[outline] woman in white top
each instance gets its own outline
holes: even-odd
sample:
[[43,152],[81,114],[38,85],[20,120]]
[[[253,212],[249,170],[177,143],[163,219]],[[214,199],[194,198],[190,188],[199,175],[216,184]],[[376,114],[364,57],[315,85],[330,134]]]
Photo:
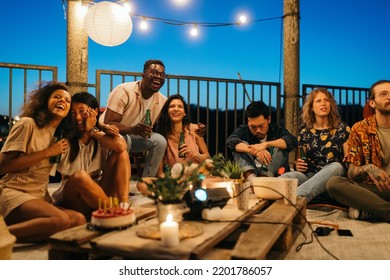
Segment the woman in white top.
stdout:
[[16,237],[18,242],[39,242],[47,240],[50,235],[74,226],[80,225],[86,222],[84,216],[79,212],[55,207],[48,192],[49,175],[53,165],[48,158],[64,153],[68,145],[66,139],[51,144],[56,128],[63,125],[70,108],[71,98],[64,83],[50,82],[45,84],[41,84],[39,88],[31,93],[27,102],[22,108],[22,118],[14,124],[0,153],[0,174],[5,174],[0,180],[0,213],[4,218],[10,232]]
[[102,125],[98,130],[99,105],[95,97],[87,92],[82,92],[72,95],[71,114],[75,129],[75,133],[69,140],[70,146],[62,157],[57,169],[62,175],[62,180],[60,188],[53,195],[56,204],[68,208],[76,210],[83,213],[89,219],[92,211],[96,210],[99,206],[99,202],[108,204],[112,199],[117,197],[122,207],[128,207],[128,200],[130,176],[130,162],[126,142],[123,137],[119,134],[119,129],[113,125]]

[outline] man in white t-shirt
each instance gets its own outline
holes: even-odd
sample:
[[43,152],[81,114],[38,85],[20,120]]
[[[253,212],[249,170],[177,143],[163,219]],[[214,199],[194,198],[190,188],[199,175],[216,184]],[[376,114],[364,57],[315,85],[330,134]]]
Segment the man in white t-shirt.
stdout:
[[103,123],[116,125],[119,129],[121,134],[127,138],[128,151],[134,153],[143,152],[147,151],[143,173],[143,177],[155,177],[157,173],[158,167],[163,157],[167,145],[164,137],[157,133],[152,132],[152,127],[144,124],[146,110],[150,109],[152,125],[154,124],[167,98],[159,90],[164,85],[166,76],[165,67],[162,61],[158,60],[147,60],[144,65],[142,80],[138,81],[119,84],[109,95],[106,109],[100,117],[100,122]]

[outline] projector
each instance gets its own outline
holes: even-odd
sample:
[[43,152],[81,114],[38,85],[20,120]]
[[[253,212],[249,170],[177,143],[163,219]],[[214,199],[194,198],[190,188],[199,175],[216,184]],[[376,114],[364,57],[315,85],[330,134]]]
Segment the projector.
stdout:
[[183,199],[186,203],[190,211],[182,215],[185,220],[202,220],[202,213],[203,209],[210,209],[216,207],[223,208],[231,198],[229,193],[226,188],[205,189],[201,188],[190,190],[186,192]]

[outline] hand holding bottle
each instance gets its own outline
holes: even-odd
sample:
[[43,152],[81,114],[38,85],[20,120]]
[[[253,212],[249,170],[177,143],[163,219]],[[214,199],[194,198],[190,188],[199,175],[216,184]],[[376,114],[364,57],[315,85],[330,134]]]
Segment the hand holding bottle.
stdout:
[[[58,142],[56,137],[55,140],[54,138],[55,142],[47,148],[48,152],[48,153],[50,156],[50,162],[55,163],[59,163],[61,159],[61,155],[65,152],[68,146],[68,142],[66,139],[59,139]],[[61,133],[61,138],[62,138],[62,134]]]
[[147,109],[146,112],[143,124],[145,125],[145,128],[143,132],[142,136],[146,138],[150,138],[151,136],[152,131],[152,127],[151,114],[150,109]]
[[296,171],[302,172],[306,172],[308,169],[308,165],[306,161],[307,159],[306,153],[304,147],[300,146],[299,149],[299,157],[296,162],[296,168],[295,166]]
[[186,152],[184,151],[187,147],[185,143],[184,136],[184,132],[180,132],[180,136],[178,146],[178,152],[179,150],[178,154],[179,158],[185,158],[186,156]]

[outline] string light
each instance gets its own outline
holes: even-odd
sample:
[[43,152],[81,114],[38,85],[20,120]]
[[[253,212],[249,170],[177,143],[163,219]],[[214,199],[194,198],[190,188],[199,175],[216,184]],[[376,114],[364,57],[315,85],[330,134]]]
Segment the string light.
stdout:
[[177,5],[178,6],[184,6],[188,4],[189,2],[189,0],[171,0],[173,4]]
[[238,20],[238,23],[241,24],[245,24],[247,21],[247,17],[245,15],[241,15]]
[[[140,15],[132,12],[133,8],[130,4],[130,0],[113,0],[110,2],[114,2],[123,6],[126,11],[131,17],[139,20],[139,26],[140,30],[145,31],[149,29],[149,24],[151,21],[155,21],[170,25],[177,26],[190,26],[190,33],[192,37],[197,37],[199,34],[199,28],[208,28],[219,27],[238,26],[247,25],[259,22],[284,19],[284,17],[289,15],[259,19],[250,20],[247,16],[242,14],[238,17],[237,21],[231,22],[205,22],[187,21],[175,20],[171,19],[145,15]],[[85,15],[89,6],[96,4],[94,1],[88,0],[80,0],[82,10],[81,14]],[[175,5],[180,6],[187,4],[190,0],[171,0]],[[64,12],[65,14],[65,7],[64,2],[69,1],[76,1],[74,0],[62,0],[63,4]]]
[[139,25],[141,30],[147,30],[148,28],[148,24],[146,20],[147,19],[141,19],[143,20],[139,23],[141,24]]
[[127,2],[123,4],[123,8],[127,11],[126,12],[130,13],[132,10],[132,8],[129,2]]
[[190,31],[190,35],[193,37],[199,36],[198,35],[198,29],[196,24],[194,24]]

